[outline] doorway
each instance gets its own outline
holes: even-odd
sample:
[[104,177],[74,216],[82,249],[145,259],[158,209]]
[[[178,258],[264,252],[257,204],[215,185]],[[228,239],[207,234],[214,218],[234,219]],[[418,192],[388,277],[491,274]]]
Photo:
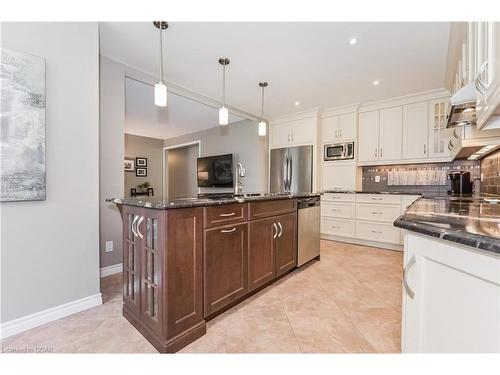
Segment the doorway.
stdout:
[[170,200],[182,198],[188,198],[197,197],[199,190],[197,183],[197,159],[200,155],[200,141],[171,146],[164,148],[164,171],[163,194],[166,199]]

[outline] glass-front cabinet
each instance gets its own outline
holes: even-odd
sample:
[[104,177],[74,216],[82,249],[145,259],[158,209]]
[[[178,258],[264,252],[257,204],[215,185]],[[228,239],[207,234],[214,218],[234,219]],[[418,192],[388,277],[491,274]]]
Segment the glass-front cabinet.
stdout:
[[429,101],[429,153],[429,157],[447,157],[451,155],[448,147],[448,143],[450,136],[450,130],[446,128],[448,111],[449,111],[449,97],[440,99]]

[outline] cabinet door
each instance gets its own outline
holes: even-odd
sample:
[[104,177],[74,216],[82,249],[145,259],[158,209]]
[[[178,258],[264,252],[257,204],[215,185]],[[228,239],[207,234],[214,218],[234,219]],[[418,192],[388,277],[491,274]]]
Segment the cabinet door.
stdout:
[[271,148],[275,148],[287,146],[291,141],[291,123],[282,123],[276,124],[270,127]]
[[401,159],[402,120],[402,106],[380,110],[380,120],[379,151],[379,160],[397,160]]
[[248,262],[248,285],[249,291],[253,290],[273,279],[275,276],[275,264],[274,241],[278,233],[275,217],[265,219],[257,220],[249,222],[249,239]]
[[322,172],[322,189],[325,190],[347,190],[347,191],[356,189],[356,174],[357,168],[354,163],[344,164],[341,162],[324,162]]
[[421,102],[403,106],[403,159],[423,159],[428,157],[428,152],[427,148],[428,136],[427,134],[429,125],[428,124],[428,102]]
[[123,297],[124,305],[138,315],[140,314],[140,267],[141,263],[140,254],[140,248],[141,244],[140,239],[136,231],[135,226],[137,222],[141,217],[142,209],[137,207],[123,206],[122,210],[123,226]]
[[357,128],[357,113],[351,113],[345,114],[339,116],[338,136],[338,140],[343,141],[351,141],[356,140]]
[[317,123],[311,118],[304,119],[293,121],[292,125],[291,140],[292,144],[296,145],[305,144],[311,144],[315,143],[316,139],[317,129]]
[[429,148],[429,157],[445,157],[450,156],[450,151],[448,148],[448,144],[450,133],[446,128],[449,98],[446,99],[442,99],[430,101],[428,106],[429,116],[428,122],[429,126],[429,138],[428,142]]
[[360,162],[367,161],[374,161],[378,160],[379,136],[379,111],[368,112],[360,113],[359,117],[358,152],[358,159]]
[[163,283],[161,270],[162,270],[164,247],[164,226],[163,211],[157,210],[143,209],[140,222],[138,222],[137,229],[139,235],[143,237],[141,242],[141,314],[143,321],[161,334],[163,326]]
[[339,119],[338,115],[333,117],[329,117],[321,119],[321,143],[333,143],[338,141],[339,123]]
[[278,276],[294,268],[297,263],[297,213],[288,214],[275,217],[276,222],[277,220],[278,231],[275,243],[276,275]]
[[204,295],[205,317],[228,305],[245,294],[247,290],[248,280],[248,266],[247,262],[248,258],[248,223],[233,225],[207,230],[205,230],[204,253]]

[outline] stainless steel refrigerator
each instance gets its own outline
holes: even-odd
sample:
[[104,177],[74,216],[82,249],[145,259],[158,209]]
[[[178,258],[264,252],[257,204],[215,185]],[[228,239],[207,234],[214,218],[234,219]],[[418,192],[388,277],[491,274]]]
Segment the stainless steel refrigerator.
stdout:
[[313,170],[313,146],[299,146],[295,147],[276,149],[271,150],[270,173],[270,193],[283,193],[312,192]]

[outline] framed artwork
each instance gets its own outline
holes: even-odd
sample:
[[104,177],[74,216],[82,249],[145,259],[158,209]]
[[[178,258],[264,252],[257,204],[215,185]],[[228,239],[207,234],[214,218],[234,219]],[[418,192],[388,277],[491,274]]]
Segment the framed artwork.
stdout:
[[0,63],[0,114],[1,135],[0,144],[1,161],[0,174],[1,178],[0,195],[0,202],[46,200],[45,134],[46,120],[45,60],[40,57],[8,49],[0,49],[1,58]]
[[136,168],[135,170],[137,178],[138,177],[146,177],[147,175],[147,168]]
[[135,163],[134,159],[124,159],[124,171],[127,172],[134,172],[135,168]]
[[135,161],[136,165],[136,167],[147,167],[147,158],[141,157],[136,157]]

